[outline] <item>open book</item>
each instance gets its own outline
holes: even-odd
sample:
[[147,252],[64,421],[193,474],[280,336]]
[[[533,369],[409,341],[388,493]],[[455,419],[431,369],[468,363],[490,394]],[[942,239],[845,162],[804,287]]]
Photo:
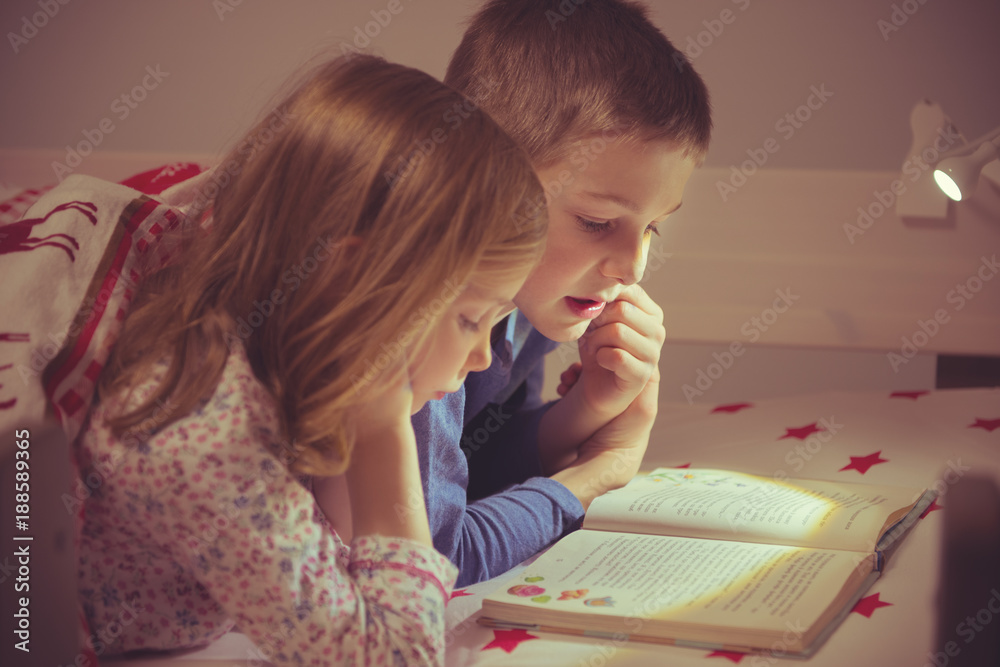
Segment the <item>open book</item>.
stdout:
[[484,599],[481,623],[493,627],[519,628],[738,651],[771,651],[777,654],[806,657],[814,652],[879,576],[887,549],[899,540],[934,500],[935,491],[815,480],[779,480],[722,470],[661,468],[593,501],[581,529],[564,537],[525,569],[521,575]]

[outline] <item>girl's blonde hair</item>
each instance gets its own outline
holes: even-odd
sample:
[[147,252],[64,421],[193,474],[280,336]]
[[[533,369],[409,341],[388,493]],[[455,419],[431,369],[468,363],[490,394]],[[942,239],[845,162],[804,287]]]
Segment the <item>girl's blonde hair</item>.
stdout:
[[208,181],[202,230],[186,236],[181,260],[145,279],[100,382],[102,397],[130,390],[142,382],[156,361],[170,359],[163,381],[139,406],[109,420],[118,435],[152,415],[161,401],[169,401],[171,421],[184,416],[214,392],[234,338],[242,339],[255,374],[276,400],[294,472],[335,475],[347,467],[352,442],[349,416],[352,406],[378,399],[390,378],[382,370],[396,368],[404,347],[421,343],[429,327],[469,281],[482,283],[498,273],[527,272],[540,255],[546,229],[545,217],[531,203],[543,195],[527,157],[486,114],[459,94],[424,73],[371,56],[358,55],[322,63],[234,148]]

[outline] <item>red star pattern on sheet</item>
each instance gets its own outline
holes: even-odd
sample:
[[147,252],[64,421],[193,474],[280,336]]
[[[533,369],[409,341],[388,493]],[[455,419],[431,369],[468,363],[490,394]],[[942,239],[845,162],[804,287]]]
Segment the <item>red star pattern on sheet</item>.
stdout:
[[888,603],[880,601],[880,593],[875,593],[859,600],[853,608],[852,611],[860,614],[870,619],[873,612],[880,607],[893,606],[893,603]]
[[976,422],[968,426],[968,428],[981,428],[989,432],[991,432],[1000,427],[1000,419],[988,419],[976,418]]
[[942,506],[938,504],[936,497],[935,499],[925,510],[920,516],[919,518],[923,519],[924,518],[934,511],[942,509]]
[[844,471],[853,469],[858,471],[860,474],[864,474],[873,466],[882,463],[888,462],[888,460],[880,458],[881,450],[863,457],[850,456],[852,462],[839,470]]
[[745,402],[741,403],[736,403],[716,406],[711,412],[711,414],[718,413],[735,413],[745,409],[753,407],[752,403]]
[[453,599],[466,596],[472,596],[473,594],[464,589],[457,589],[452,592],[449,599]]
[[929,394],[930,392],[926,390],[918,390],[916,391],[895,391],[890,394],[890,398],[907,398],[911,399],[915,401],[921,396]]
[[725,658],[734,663],[740,663],[741,661],[747,654],[738,652],[717,650],[705,656],[708,658],[718,657]]
[[691,464],[690,462],[680,465],[674,466],[672,467],[676,468],[690,468]]
[[510,654],[521,642],[539,638],[522,629],[515,629],[513,630],[494,630],[494,639],[480,650],[485,650],[493,648],[500,648]]
[[796,438],[803,440],[811,434],[824,431],[825,430],[818,427],[817,422],[814,422],[810,424],[802,427],[794,428],[786,428],[786,433],[777,439]]

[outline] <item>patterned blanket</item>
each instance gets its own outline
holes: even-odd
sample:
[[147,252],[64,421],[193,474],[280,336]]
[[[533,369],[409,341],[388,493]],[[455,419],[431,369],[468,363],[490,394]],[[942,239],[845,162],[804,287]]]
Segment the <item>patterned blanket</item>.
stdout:
[[[173,207],[150,197],[202,170],[196,165],[175,165],[139,175],[120,185],[85,176],[71,175],[60,186],[27,191],[0,205],[0,346],[0,427],[4,432],[41,426],[46,419],[56,419],[71,442],[82,424],[96,382],[140,277],[139,267],[168,260],[170,254],[160,251],[156,258],[147,257],[163,232],[178,225],[181,217]],[[0,441],[0,456],[7,458],[14,447],[11,439]]]
[[[184,211],[210,173],[193,164],[177,164],[145,172],[118,184],[80,175],[70,176],[57,186],[26,190],[0,204],[0,434],[0,461],[13,460],[17,448],[14,432],[30,432],[32,452],[74,441],[85,421],[99,374],[107,360],[136,287],[145,274],[169,261],[171,248],[159,242],[164,233],[185,222]],[[79,648],[96,662],[91,635],[81,614]],[[88,491],[74,473],[74,489],[44,489],[45,493],[69,493],[70,497],[85,498]],[[66,438],[47,443],[39,434],[61,432]]]

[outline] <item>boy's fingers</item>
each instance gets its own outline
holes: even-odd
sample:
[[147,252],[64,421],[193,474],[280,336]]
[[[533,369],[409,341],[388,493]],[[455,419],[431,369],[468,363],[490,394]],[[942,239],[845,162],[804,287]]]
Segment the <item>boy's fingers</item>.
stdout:
[[639,284],[634,284],[626,287],[619,296],[618,300],[626,301],[633,304],[648,313],[662,315],[662,310],[658,305]]
[[582,366],[580,362],[574,362],[561,374],[560,378],[570,378],[579,376]]
[[654,364],[658,362],[662,343],[655,335],[645,335],[634,327],[622,322],[611,322],[585,334],[583,345],[594,354],[601,349],[605,348],[620,349],[641,361]]
[[654,301],[650,297],[640,285],[634,284],[626,287],[619,295],[616,300],[608,304],[600,315],[593,322],[599,326],[606,319],[613,319],[616,314],[627,313],[632,307],[643,313],[662,321],[663,315],[662,308]]
[[614,373],[618,379],[629,384],[645,384],[649,379],[655,366],[651,366],[619,348],[603,347],[596,353],[595,358],[598,365],[607,370]]
[[568,392],[579,380],[582,370],[582,364],[579,362],[573,362],[560,376],[560,383],[557,389],[558,396],[565,396]]
[[653,339],[659,346],[665,341],[665,330],[662,324],[662,310],[647,296],[648,303],[652,305],[653,312],[649,312],[629,301],[619,300],[607,305],[601,315],[592,322],[588,329],[588,334],[616,322],[622,323],[637,331],[642,336]]
[[643,337],[652,339],[658,344],[662,344],[665,333],[661,323],[656,317],[640,311],[633,305],[620,302],[616,302],[607,307],[601,317],[592,322],[585,335],[591,335],[610,326],[618,325],[627,327],[633,330]]

